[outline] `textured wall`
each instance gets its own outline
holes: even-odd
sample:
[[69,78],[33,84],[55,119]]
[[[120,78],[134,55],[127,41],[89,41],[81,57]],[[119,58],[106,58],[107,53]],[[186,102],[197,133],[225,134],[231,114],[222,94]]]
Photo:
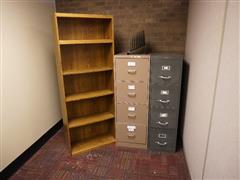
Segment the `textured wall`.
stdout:
[[102,14],[109,14],[114,15],[115,21],[115,40],[116,52],[126,51],[128,49],[129,41],[129,37],[134,33],[145,29],[146,40],[150,45],[152,51],[156,52],[167,52],[184,53],[186,29],[187,18],[188,2],[187,0],[90,0],[56,0],[56,6],[57,12],[89,13]]

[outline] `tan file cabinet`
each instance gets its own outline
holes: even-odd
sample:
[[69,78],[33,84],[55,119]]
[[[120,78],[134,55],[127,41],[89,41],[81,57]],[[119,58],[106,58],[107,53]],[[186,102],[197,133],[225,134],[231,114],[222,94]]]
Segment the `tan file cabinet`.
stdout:
[[123,102],[134,103],[138,103],[147,104],[148,102],[148,87],[145,82],[140,83],[130,82],[118,82],[116,88],[118,93],[117,96],[117,102]]
[[147,136],[147,130],[146,125],[141,124],[125,123],[117,123],[116,126],[116,135],[117,141],[130,143],[137,144],[146,144]]
[[149,60],[150,56],[146,55],[117,55],[115,56],[116,76],[116,80],[118,81],[122,81],[147,82],[149,81]]
[[148,106],[144,104],[139,104],[121,103],[117,103],[116,106],[116,117],[118,117],[116,121],[118,122],[116,123],[130,123],[147,124],[148,114]]
[[148,114],[149,90],[150,60],[150,55],[116,55],[114,59],[115,65],[115,86],[116,92],[115,96],[116,104],[115,112],[116,116],[116,140],[118,146],[123,146],[147,149],[147,142],[148,138],[147,134],[148,128]]

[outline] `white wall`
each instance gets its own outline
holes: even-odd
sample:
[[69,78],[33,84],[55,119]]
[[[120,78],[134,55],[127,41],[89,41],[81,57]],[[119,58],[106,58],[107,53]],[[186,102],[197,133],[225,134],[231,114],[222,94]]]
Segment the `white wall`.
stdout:
[[0,172],[1,172],[3,164],[2,161],[3,161],[2,158],[3,157],[2,154],[2,47],[1,49],[2,45],[2,0],[0,0]]
[[[238,119],[239,121],[238,112],[238,68],[237,70],[238,62],[237,53],[238,35],[239,31],[234,24],[235,21],[238,21],[237,8],[229,7],[227,1],[204,1],[198,0],[196,1],[190,1],[189,9],[188,22],[185,58],[188,62],[190,66],[189,80],[183,140],[185,154],[192,179],[234,179],[238,177]],[[227,21],[225,27],[225,16]]]
[[1,145],[1,151],[2,155],[1,164],[1,170],[4,168],[29,147],[54,125],[61,119],[58,95],[53,40],[52,19],[55,8],[54,0],[43,1],[41,0],[35,0],[33,1],[3,1],[1,5],[2,11],[2,18],[1,27],[3,28],[2,45],[3,56],[2,57],[2,68],[1,72],[2,78],[2,94],[1,98],[2,106],[2,120],[1,134],[2,138]]
[[239,84],[239,73],[238,65],[239,61],[238,53],[239,49],[239,33],[238,24],[239,20],[238,11],[238,5],[236,1],[234,2],[232,1],[228,3],[226,20],[221,57],[220,58],[220,65],[217,84],[216,91],[215,103],[214,105],[212,122],[210,132],[208,150],[206,156],[206,165],[204,175],[204,179],[237,179],[239,167],[238,162],[238,145],[239,141],[238,136],[239,131],[238,127],[239,113],[238,90]]
[[211,112],[213,101],[213,97],[217,73],[218,59],[220,50],[220,46],[226,2],[222,1],[217,3],[212,1],[190,1],[189,8],[187,32],[185,56],[186,61],[189,63],[189,79],[185,118],[183,138],[183,142],[186,158],[192,179],[201,179],[203,170],[207,144],[208,134],[211,116]]

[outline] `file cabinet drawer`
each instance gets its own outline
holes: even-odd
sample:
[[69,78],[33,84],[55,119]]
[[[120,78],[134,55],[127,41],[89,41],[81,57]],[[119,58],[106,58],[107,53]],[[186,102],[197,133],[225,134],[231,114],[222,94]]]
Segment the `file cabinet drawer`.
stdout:
[[132,123],[145,124],[145,126],[148,122],[148,106],[146,105],[126,104],[128,103],[117,103],[116,105],[116,109],[117,119],[116,117],[117,122]]
[[145,125],[141,125],[132,123],[116,123],[116,137],[117,141],[121,142],[136,143],[142,144],[146,144],[146,136],[147,130]]
[[176,85],[180,85],[181,81],[182,69],[182,57],[174,56],[156,56],[152,55],[151,58],[151,69],[150,73],[151,79],[150,83],[153,84],[158,84],[168,86]]
[[118,82],[121,81],[132,81],[141,82],[139,81],[145,82],[149,82],[149,68],[150,64],[149,59],[117,59],[116,57],[116,79]]
[[179,108],[178,107],[178,105],[180,93],[180,87],[176,87],[166,88],[161,86],[157,84],[153,85],[151,85],[150,90],[150,98],[151,104],[157,105],[163,107],[163,108],[166,107],[173,109]]
[[177,130],[169,130],[157,128],[149,128],[149,148],[152,150],[154,150],[169,151],[174,152],[176,149],[176,144],[177,134]]
[[178,110],[161,109],[154,107],[153,106],[150,110],[150,120],[149,122],[151,127],[155,127],[169,129],[177,129],[178,125]]
[[121,102],[136,103],[140,103],[144,104],[145,102],[147,105],[148,101],[148,87],[146,83],[117,83],[117,103]]

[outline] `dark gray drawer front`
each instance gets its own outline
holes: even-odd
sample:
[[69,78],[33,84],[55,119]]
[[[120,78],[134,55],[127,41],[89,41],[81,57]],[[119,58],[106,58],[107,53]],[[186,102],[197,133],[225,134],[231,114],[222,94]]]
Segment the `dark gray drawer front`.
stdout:
[[182,59],[158,59],[158,58],[154,56],[152,57],[151,58],[151,69],[150,74],[151,78],[150,80],[150,84],[156,84],[156,83],[161,85],[168,86],[179,85],[181,81],[182,65]]
[[150,112],[149,125],[152,127],[162,128],[169,129],[177,129],[178,125],[178,110],[160,109],[161,108],[152,107],[151,109],[150,107]]
[[150,88],[150,105],[158,106],[162,108],[178,109],[179,105],[180,90],[180,86],[173,87],[169,88],[166,88],[160,85],[156,84],[157,85],[151,85]]
[[154,150],[166,151],[173,152],[176,150],[177,131],[178,130],[169,130],[158,128],[149,128],[149,134],[148,145],[149,149]]

